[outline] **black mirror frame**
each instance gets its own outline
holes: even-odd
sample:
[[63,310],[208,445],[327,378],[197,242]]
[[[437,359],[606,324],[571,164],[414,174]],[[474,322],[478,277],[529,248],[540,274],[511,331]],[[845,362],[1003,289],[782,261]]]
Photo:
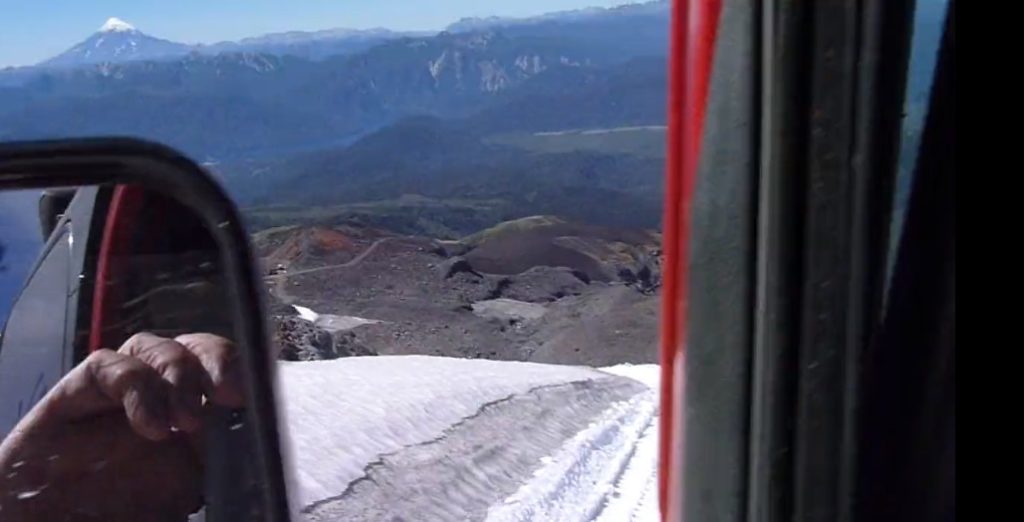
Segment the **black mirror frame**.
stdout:
[[229,286],[235,324],[235,341],[241,348],[246,387],[257,446],[257,465],[267,521],[285,521],[290,519],[284,467],[273,386],[273,369],[264,317],[263,295],[248,238],[235,205],[220,185],[198,165],[178,152],[160,144],[132,138],[100,138],[0,143],[0,190],[44,188],[106,184],[136,184],[172,195],[198,214],[209,228],[220,248]]

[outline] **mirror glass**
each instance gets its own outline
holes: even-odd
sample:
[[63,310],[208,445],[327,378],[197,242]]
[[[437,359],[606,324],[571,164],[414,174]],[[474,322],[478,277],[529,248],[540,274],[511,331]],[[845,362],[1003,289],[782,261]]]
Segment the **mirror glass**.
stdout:
[[238,347],[232,342],[235,332],[219,247],[201,218],[176,198],[138,186],[117,185],[0,192],[0,308],[3,327],[0,345],[0,514],[4,520],[144,520],[261,519],[258,486],[251,464],[256,457],[245,405]]
[[0,246],[0,317],[6,318],[11,304],[17,295],[26,278],[27,272],[38,254],[42,246],[42,238],[37,210],[40,191],[0,191]]

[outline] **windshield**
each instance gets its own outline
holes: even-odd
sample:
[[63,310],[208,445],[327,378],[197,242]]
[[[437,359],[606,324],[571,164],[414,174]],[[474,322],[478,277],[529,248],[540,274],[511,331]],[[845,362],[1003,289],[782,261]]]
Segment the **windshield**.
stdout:
[[[159,7],[124,1],[4,7],[5,29],[0,36],[0,141],[127,135],[167,144],[197,161],[223,185],[243,214],[265,288],[286,444],[289,448],[292,507],[310,520],[568,520],[582,514],[607,520],[656,519],[658,311],[662,277],[662,219],[670,3],[664,1],[583,0],[306,2],[187,2]],[[6,318],[41,247],[37,199],[13,193],[0,202],[0,314]],[[17,213],[25,234],[8,234]]]

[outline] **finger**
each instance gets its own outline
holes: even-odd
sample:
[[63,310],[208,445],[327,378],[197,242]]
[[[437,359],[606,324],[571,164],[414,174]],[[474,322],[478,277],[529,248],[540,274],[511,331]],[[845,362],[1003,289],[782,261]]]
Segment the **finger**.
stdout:
[[241,374],[241,363],[238,351],[234,343],[227,339],[211,334],[199,333],[178,336],[174,339],[197,357],[211,379],[213,390],[210,401],[218,405],[237,408],[245,406],[245,398]]
[[154,368],[133,357],[104,349],[94,352],[57,385],[63,389],[56,396],[65,400],[58,408],[66,413],[77,415],[89,410],[88,406],[96,407],[96,397],[104,397],[108,404],[121,405],[128,420],[134,431],[144,438],[155,441],[164,440],[170,433],[171,422],[170,405],[170,386]]
[[211,379],[197,357],[182,345],[173,340],[146,333],[141,333],[132,336],[119,350],[120,353],[134,357],[155,369],[171,386],[170,402],[173,425],[182,431],[191,432],[198,430],[201,424],[202,402],[203,395],[212,393],[213,389]]
[[[127,437],[141,437],[155,441],[164,440],[170,432],[169,386],[154,369],[137,359],[105,349],[94,352],[62,378],[39,403],[32,408],[0,443],[0,456],[16,453],[28,464],[35,462],[35,467],[73,467],[74,463],[99,461],[95,450],[99,447],[104,459],[115,458],[120,449],[135,446],[124,442]],[[53,444],[52,440],[103,441],[98,444]]]

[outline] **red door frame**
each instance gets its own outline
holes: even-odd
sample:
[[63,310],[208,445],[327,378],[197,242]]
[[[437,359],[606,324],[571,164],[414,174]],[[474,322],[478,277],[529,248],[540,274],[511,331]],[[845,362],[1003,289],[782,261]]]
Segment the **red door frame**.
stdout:
[[120,314],[116,304],[122,301],[116,293],[119,287],[114,275],[122,272],[120,265],[132,246],[132,239],[143,208],[143,189],[139,187],[118,185],[113,189],[97,258],[97,266],[92,305],[88,351],[92,352],[104,348],[114,348],[119,340],[107,338],[104,334],[107,326],[115,323]]
[[668,130],[664,223],[665,263],[661,311],[661,383],[659,469],[659,502],[663,520],[681,520],[683,439],[683,388],[687,308],[688,241],[690,229],[690,209],[695,186],[712,64],[714,45],[722,4],[722,0],[673,0],[669,73]]

